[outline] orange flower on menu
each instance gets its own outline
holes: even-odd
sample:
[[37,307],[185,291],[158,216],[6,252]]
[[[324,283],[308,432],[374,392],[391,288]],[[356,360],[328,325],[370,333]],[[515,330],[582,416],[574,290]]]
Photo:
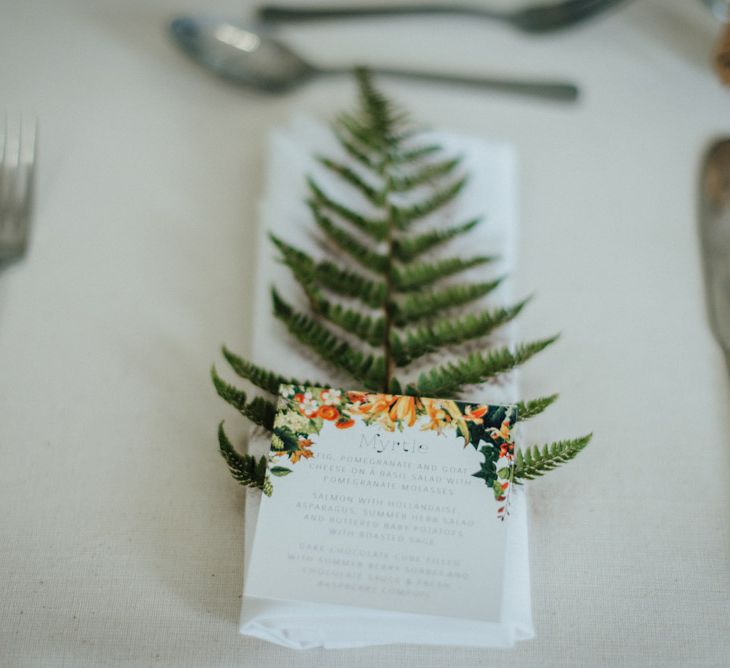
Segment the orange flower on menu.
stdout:
[[314,453],[309,449],[313,442],[309,439],[300,439],[298,445],[299,445],[299,449],[291,453],[290,460],[292,463],[296,463],[302,458],[308,459],[313,457]]
[[325,420],[332,421],[339,419],[340,414],[338,410],[335,406],[329,405],[324,405],[319,407],[317,414],[317,416]]
[[404,420],[409,427],[414,425],[416,421],[416,407],[415,398],[410,396],[400,396],[395,401],[390,409],[389,416],[394,422]]
[[354,404],[361,404],[365,403],[368,399],[368,394],[366,393],[354,391],[348,391],[347,394],[349,401]]
[[447,414],[443,409],[439,400],[431,399],[422,399],[423,403],[427,411],[430,422],[422,427],[422,430],[434,430],[440,433],[443,427],[449,422],[449,418]]
[[366,400],[358,409],[361,414],[371,417],[388,410],[393,399],[393,395],[383,394],[372,394],[366,396]]
[[468,405],[463,418],[467,421],[473,422],[477,424],[482,424],[484,415],[488,412],[488,406],[483,405],[473,408]]
[[338,421],[335,423],[335,427],[339,429],[346,429],[350,428],[355,425],[355,421],[351,418],[350,419]]

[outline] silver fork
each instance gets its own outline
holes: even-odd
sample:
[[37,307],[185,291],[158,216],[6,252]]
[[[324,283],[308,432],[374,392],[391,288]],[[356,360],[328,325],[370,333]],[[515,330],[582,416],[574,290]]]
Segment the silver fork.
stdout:
[[34,184],[37,138],[37,122],[21,118],[14,121],[6,117],[1,120],[0,135],[0,264],[23,256],[27,247],[34,194]]
[[288,6],[266,5],[258,7],[257,17],[264,21],[274,22],[285,21],[304,21],[339,18],[352,18],[370,16],[385,16],[443,14],[465,15],[469,17],[493,19],[510,25],[516,29],[535,34],[552,32],[563,29],[584,21],[627,0],[564,0],[551,4],[540,3],[513,10],[495,10],[479,6],[475,2],[471,4],[447,3],[398,4],[367,6],[338,5],[334,3],[328,6],[322,5],[308,7],[301,5]]

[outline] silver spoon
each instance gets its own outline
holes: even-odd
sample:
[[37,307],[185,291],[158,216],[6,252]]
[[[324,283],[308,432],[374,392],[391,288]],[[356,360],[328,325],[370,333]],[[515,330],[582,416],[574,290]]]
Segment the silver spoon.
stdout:
[[[309,63],[280,41],[270,36],[265,29],[240,26],[229,22],[208,18],[183,16],[174,19],[170,25],[170,32],[180,47],[194,59],[225,79],[271,92],[285,92],[317,76],[352,73],[353,67],[323,68]],[[440,83],[459,84],[479,88],[564,101],[575,101],[578,95],[578,88],[571,83],[551,81],[532,81],[475,77],[376,67],[371,70],[378,74]]]
[[546,33],[566,28],[583,21],[626,0],[565,0],[552,4],[541,4],[510,11],[491,10],[472,4],[416,4],[367,6],[317,6],[313,7],[291,6],[263,6],[258,9],[259,18],[266,21],[302,21],[341,18],[353,18],[370,16],[441,15],[449,14],[497,20],[528,33]]

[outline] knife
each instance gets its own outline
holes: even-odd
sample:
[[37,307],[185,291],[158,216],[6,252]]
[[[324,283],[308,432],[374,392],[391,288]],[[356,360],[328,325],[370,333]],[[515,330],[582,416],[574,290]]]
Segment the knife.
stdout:
[[699,229],[704,268],[706,297],[711,329],[716,339],[724,352],[727,366],[730,374],[730,138],[724,138],[714,142],[707,152],[703,164],[700,187]]

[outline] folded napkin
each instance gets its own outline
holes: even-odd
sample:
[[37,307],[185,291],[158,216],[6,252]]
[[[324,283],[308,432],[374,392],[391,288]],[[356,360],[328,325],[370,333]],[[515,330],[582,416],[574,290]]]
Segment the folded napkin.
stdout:
[[[510,647],[516,641],[534,636],[531,616],[526,504],[524,488],[516,487],[513,492],[508,528],[501,618],[499,623],[361,609],[354,607],[259,599],[244,596],[239,632],[291,648],[348,648],[398,643],[482,647]],[[307,189],[305,175],[313,175],[332,195],[345,199],[351,193],[316,162],[314,155],[337,155],[342,151],[327,128],[307,118],[296,118],[288,128],[272,133],[265,194],[260,210],[261,224],[258,237],[252,360],[286,375],[335,386],[340,379],[324,373],[306,350],[296,349],[292,339],[271,314],[270,288],[273,284],[287,299],[301,300],[286,267],[275,261],[269,231],[294,245],[317,254],[310,211],[306,205]],[[478,269],[468,278],[484,280],[507,273],[514,263],[516,219],[516,159],[509,146],[446,133],[432,133],[428,139],[441,145],[451,154],[460,155],[471,178],[462,194],[450,206],[454,223],[485,214],[487,220],[472,231],[465,248],[501,257],[497,262]],[[499,385],[490,385],[471,393],[474,398],[488,403],[507,403],[517,400],[515,373]],[[247,572],[261,495],[258,490],[247,491],[245,517],[245,567]],[[270,439],[259,432],[250,439],[249,452],[257,456],[269,452]],[[504,283],[492,298],[492,303],[506,303],[510,296]],[[513,337],[510,326],[501,333],[508,342]],[[352,381],[342,378],[340,385],[353,390]],[[517,425],[516,436],[519,444],[522,425]]]

